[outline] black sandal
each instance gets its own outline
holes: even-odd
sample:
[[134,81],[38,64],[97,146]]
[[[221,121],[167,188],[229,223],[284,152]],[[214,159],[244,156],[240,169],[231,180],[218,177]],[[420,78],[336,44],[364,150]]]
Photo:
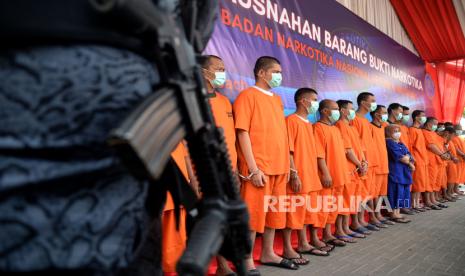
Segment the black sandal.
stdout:
[[324,241],[325,243],[339,247],[342,247],[346,246],[346,243],[343,241],[339,239],[330,239],[332,240]]
[[[325,245],[320,247],[313,245],[315,248],[321,251],[324,251],[328,253],[334,250],[335,246],[328,244],[325,243]],[[324,249],[327,248],[327,250]]]
[[[312,249],[304,251],[295,251],[298,252],[300,254],[305,254],[319,256],[325,256],[323,257],[329,256],[329,252],[327,251],[321,250],[315,247],[312,248]],[[315,253],[315,251],[316,251],[325,252],[323,253]]]
[[272,262],[261,262],[262,265],[276,267],[283,268],[291,270],[297,270],[299,269],[299,265],[298,265],[291,260],[285,258],[281,258],[283,259],[278,263]]
[[404,218],[393,218],[390,220],[392,220],[398,223],[407,223],[411,222],[411,220]]
[[[293,262],[297,265],[299,266],[302,265],[306,265],[310,263],[310,260],[309,260],[305,258],[303,258],[302,254],[299,253],[299,257],[295,258],[293,258],[283,257],[285,258],[292,261]],[[302,262],[297,262],[300,261]]]

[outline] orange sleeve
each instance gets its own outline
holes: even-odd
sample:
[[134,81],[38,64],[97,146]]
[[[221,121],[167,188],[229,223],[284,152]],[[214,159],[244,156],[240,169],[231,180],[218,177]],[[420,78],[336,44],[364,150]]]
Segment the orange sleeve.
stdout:
[[326,159],[326,141],[323,129],[317,123],[314,128],[316,145],[317,157],[318,158]]
[[287,119],[286,117],[286,121],[288,137],[289,150],[290,152],[294,152],[295,148],[296,132],[294,119],[293,121],[290,116]]
[[239,95],[233,105],[233,110],[235,121],[235,128],[244,130],[249,132],[251,124],[251,120],[254,107],[252,95],[246,91],[242,91]]

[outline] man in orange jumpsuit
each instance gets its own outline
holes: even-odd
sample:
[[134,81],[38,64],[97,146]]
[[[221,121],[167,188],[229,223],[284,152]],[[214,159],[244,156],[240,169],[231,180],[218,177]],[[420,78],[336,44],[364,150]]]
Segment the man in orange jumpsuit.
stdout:
[[[287,214],[286,227],[283,231],[284,245],[283,256],[301,265],[307,264],[308,260],[303,258],[301,254],[324,255],[329,255],[326,251],[318,250],[309,244],[307,236],[307,229],[306,225],[313,225],[317,218],[317,212],[307,207],[308,205],[316,202],[318,194],[322,187],[318,174],[315,139],[312,125],[307,118],[309,114],[314,114],[318,109],[317,93],[314,89],[308,88],[299,88],[294,95],[294,99],[296,106],[296,111],[287,117],[286,121],[289,144],[291,172],[289,184],[287,188],[287,195],[290,197],[291,209]],[[298,230],[298,246],[296,250],[293,247],[291,241],[291,234],[292,230]]]
[[[217,89],[222,87],[226,80],[226,72],[224,63],[220,57],[212,55],[200,56],[199,62],[208,92],[211,109],[217,126],[223,129],[223,133],[230,158],[233,170],[237,170],[237,154],[235,145],[236,139],[232,106],[228,98],[220,93]],[[228,275],[233,273],[226,260],[222,257],[218,255],[217,260],[218,267],[216,273],[217,276]]]
[[[428,165],[429,167],[429,158],[427,152],[426,143],[422,129],[423,126],[426,121],[425,111],[419,110],[415,110],[412,114],[412,119],[413,123],[409,130],[409,140],[411,144],[410,151],[415,161],[415,169],[413,173],[412,198],[412,207],[416,210],[422,212],[426,211],[424,207],[420,205],[420,199],[422,194],[426,193],[427,187],[430,187],[429,180]],[[432,205],[430,203],[425,200],[425,205]],[[426,200],[428,197],[424,196]]]
[[353,242],[350,237],[361,238],[365,238],[365,235],[352,231],[349,226],[349,214],[352,219],[351,227],[357,229],[361,227],[358,216],[361,201],[368,195],[368,191],[366,191],[364,186],[361,181],[361,177],[364,177],[368,168],[365,158],[362,145],[357,131],[349,124],[355,117],[355,111],[352,102],[347,100],[338,100],[337,102],[341,115],[341,117],[336,125],[340,131],[344,144],[349,177],[350,181],[345,185],[343,193],[344,203],[344,208],[350,209],[346,212],[341,213],[342,218],[342,222],[337,223],[336,233],[336,237],[346,242]]
[[452,137],[452,142],[453,142],[457,151],[458,158],[460,161],[460,163],[458,163],[457,168],[459,173],[458,178],[458,183],[452,187],[448,187],[448,194],[450,198],[455,201],[455,197],[454,193],[458,193],[458,184],[461,183],[465,183],[465,140],[459,136],[463,135],[463,131],[460,124],[456,124],[454,128],[455,128],[455,134],[453,138]]
[[[263,242],[260,260],[263,265],[276,266],[294,270],[299,268],[293,261],[283,258],[276,254],[273,247],[275,234],[275,229],[284,229],[286,225],[286,212],[271,205],[286,195],[286,186],[289,178],[290,164],[289,149],[286,124],[284,114],[284,108],[280,96],[269,90],[273,88],[280,86],[282,78],[282,69],[280,63],[276,58],[265,56],[257,59],[254,69],[255,85],[244,90],[239,94],[233,106],[238,145],[238,170],[243,179],[241,189],[242,196],[248,207],[250,216],[251,238],[254,243],[257,232],[263,233]],[[247,267],[250,275],[259,273],[254,266],[253,256],[248,256]]]
[[323,202],[321,216],[317,223],[315,223],[315,227],[324,228],[323,235],[323,242],[319,240],[312,240],[313,244],[320,248],[327,244],[335,246],[346,246],[345,242],[335,237],[332,232],[332,225],[335,224],[338,214],[338,206],[341,204],[340,199],[342,198],[344,187],[350,181],[347,166],[345,154],[344,143],[339,130],[334,124],[339,120],[340,116],[339,108],[336,102],[332,100],[322,100],[319,108],[320,120],[314,125],[314,129],[317,148],[318,166],[320,177],[323,187],[320,194]]
[[425,200],[426,206],[432,209],[437,210],[441,210],[442,208],[438,206],[439,202],[437,202],[435,193],[440,190],[440,170],[442,165],[443,167],[443,162],[448,159],[448,155],[444,148],[443,139],[435,132],[437,128],[438,120],[433,117],[428,117],[422,130],[425,139],[428,156],[429,163],[428,167],[428,171],[429,179],[425,194]]
[[[374,199],[374,204],[376,208],[381,206],[383,199],[387,199],[387,189],[389,169],[388,155],[387,152],[385,134],[385,127],[387,126],[388,114],[386,107],[382,105],[378,105],[376,110],[370,113],[372,118],[371,127],[373,137],[378,155],[378,165],[375,170],[375,185],[372,191],[372,195]],[[383,222],[387,223],[387,219],[382,216],[380,211],[375,211],[376,220],[371,221],[372,224],[380,228],[386,228],[387,226]]]
[[[162,266],[165,273],[176,273],[176,263],[183,253],[186,243],[187,237],[185,220],[186,222],[186,214],[185,209],[181,208],[178,228],[176,225],[175,206],[169,191],[168,193],[162,217]],[[192,174],[190,161],[187,149],[184,144],[184,142],[180,142],[171,154],[171,156],[183,175],[186,181],[193,180],[192,183],[196,186],[195,178]]]
[[[356,116],[352,122],[352,126],[354,126],[358,133],[365,151],[364,153],[368,163],[368,168],[366,176],[366,180],[363,181],[365,188],[369,193],[367,203],[370,209],[374,210],[373,198],[370,192],[375,188],[375,170],[379,163],[378,159],[378,155],[372,133],[371,125],[366,117],[368,113],[376,110],[377,106],[374,94],[367,92],[362,92],[357,97],[357,102],[358,108],[356,114]],[[366,222],[363,215],[360,218],[360,223],[362,227],[353,230],[362,234],[371,234],[370,230],[379,231],[379,228]],[[374,212],[369,212],[370,221],[380,223],[377,220]],[[361,209],[363,213],[365,210]]]

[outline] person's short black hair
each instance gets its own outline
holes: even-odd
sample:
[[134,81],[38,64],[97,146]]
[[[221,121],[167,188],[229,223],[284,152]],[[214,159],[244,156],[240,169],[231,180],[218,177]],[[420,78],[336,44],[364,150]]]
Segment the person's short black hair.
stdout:
[[400,106],[403,109],[402,107],[403,106],[398,103],[391,103],[388,107],[388,114],[392,114],[392,111],[399,108]]
[[434,117],[427,117],[427,119],[425,123],[425,124],[435,120],[438,120]]
[[296,92],[294,96],[294,102],[296,103],[302,99],[303,95],[307,94],[308,93],[312,93],[318,95],[317,91],[315,89],[311,88],[303,87],[304,88],[299,88]]
[[359,107],[362,101],[366,101],[370,96],[374,96],[375,95],[369,92],[361,92],[357,97],[357,104]]
[[421,113],[426,113],[422,110],[414,110],[411,116],[412,116],[412,119],[415,120],[417,116],[418,117]]
[[221,58],[215,55],[202,55],[197,58],[197,60],[201,68],[205,68],[209,66],[211,62],[212,58],[213,59],[223,60]]
[[318,110],[321,115],[322,110],[326,108],[330,108],[328,107],[330,102],[332,101],[328,99],[325,99],[321,101],[319,105],[319,109]]
[[444,123],[445,127],[454,127],[454,124],[450,122],[446,122]]
[[455,129],[453,127],[449,127],[449,126],[445,128],[444,132],[448,132],[450,134],[455,134]]
[[337,102],[339,109],[346,108],[347,108],[348,104],[353,104],[353,102],[349,100],[338,100]]
[[272,66],[274,64],[279,64],[280,66],[280,62],[277,58],[269,56],[261,56],[263,57],[259,57],[256,62],[254,68],[254,76],[257,77],[260,70],[266,70]]
[[370,114],[373,118],[375,114],[376,113],[382,109],[383,108],[387,108],[383,105],[377,105],[377,107],[374,111],[370,112]]
[[410,110],[410,108],[406,106],[402,106],[402,108],[404,111],[408,110],[406,111]]

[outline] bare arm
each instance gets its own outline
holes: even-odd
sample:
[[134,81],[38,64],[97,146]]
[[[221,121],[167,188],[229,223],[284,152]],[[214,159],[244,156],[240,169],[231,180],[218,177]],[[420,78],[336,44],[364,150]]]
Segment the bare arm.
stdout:
[[446,159],[448,159],[444,156],[446,156],[444,152],[441,151],[437,145],[433,144],[429,144],[428,143],[427,148],[435,154],[440,156],[441,158]]
[[318,167],[322,174],[322,183],[325,188],[327,188],[331,187],[332,183],[332,179],[325,161],[323,158],[319,158],[317,159],[318,165]]
[[353,150],[351,149],[346,149],[346,155],[347,157],[355,166],[360,167],[361,165],[361,161],[359,160],[358,159],[355,154]]
[[[352,149],[346,149],[346,156],[349,160],[351,162],[357,167],[357,169],[361,175],[364,175],[366,172],[367,166],[364,166],[363,162],[362,164],[363,159],[361,160],[359,160]],[[362,155],[363,157],[363,154]]]
[[465,152],[464,154],[457,146],[456,149],[456,150],[458,154],[459,155],[463,157],[465,156]]
[[290,154],[290,169],[291,167],[290,173],[290,177],[289,182],[291,186],[291,189],[295,192],[299,192],[301,189],[301,183],[294,161],[294,157],[292,151]]
[[241,150],[246,160],[247,165],[249,172],[253,174],[250,180],[251,180],[254,185],[259,187],[263,187],[266,182],[266,178],[263,172],[258,168],[253,155],[252,147],[249,133],[245,130],[237,129],[237,136]]

